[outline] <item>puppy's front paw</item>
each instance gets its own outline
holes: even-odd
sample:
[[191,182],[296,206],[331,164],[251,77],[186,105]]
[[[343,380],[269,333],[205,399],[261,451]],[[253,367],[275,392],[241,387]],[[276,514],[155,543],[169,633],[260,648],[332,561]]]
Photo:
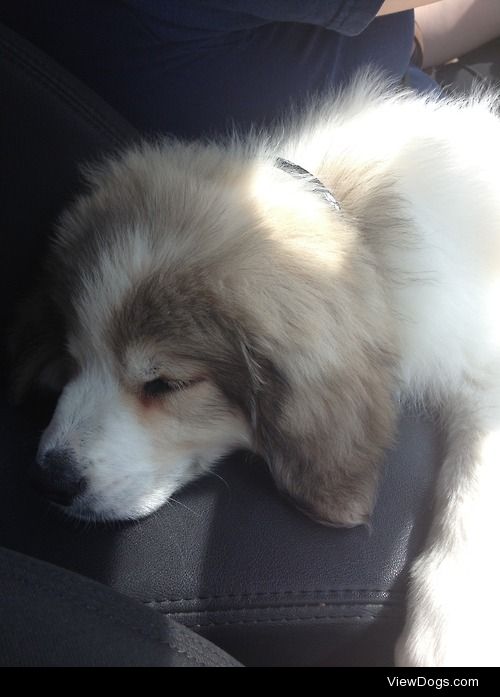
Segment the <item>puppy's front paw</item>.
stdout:
[[430,555],[421,557],[413,567],[406,624],[403,632],[396,645],[395,662],[398,667],[453,667],[476,666],[500,666],[500,648],[497,637],[497,630],[500,614],[494,600],[486,592],[484,577],[471,558],[467,569],[464,564],[451,557],[437,560]]

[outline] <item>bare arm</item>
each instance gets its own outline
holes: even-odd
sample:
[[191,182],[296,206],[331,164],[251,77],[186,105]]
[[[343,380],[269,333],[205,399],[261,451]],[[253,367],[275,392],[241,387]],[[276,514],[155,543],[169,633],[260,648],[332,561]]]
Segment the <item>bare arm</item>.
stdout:
[[415,11],[415,17],[423,37],[423,68],[440,64],[457,57],[495,38],[500,35],[500,0],[442,0],[435,5],[420,7]]
[[442,0],[385,0],[378,13],[378,16],[390,14],[416,8],[424,5],[433,4]]

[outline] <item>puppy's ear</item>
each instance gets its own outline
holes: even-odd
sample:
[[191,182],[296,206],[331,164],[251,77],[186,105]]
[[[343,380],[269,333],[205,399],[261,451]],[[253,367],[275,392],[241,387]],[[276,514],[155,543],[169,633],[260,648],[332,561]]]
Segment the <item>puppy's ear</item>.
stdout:
[[[370,359],[341,372],[333,367],[315,380],[294,377],[286,379],[275,369],[267,369],[255,383],[261,388],[256,390],[254,401],[256,412],[254,418],[257,449],[266,459],[278,488],[292,498],[296,505],[312,518],[326,524],[349,527],[368,522],[374,506],[377,489],[379,466],[384,449],[391,445],[395,427],[395,409],[392,398],[393,377],[387,357],[381,353],[377,360],[372,354]],[[256,359],[253,363],[253,370],[265,368],[265,361]]]
[[63,319],[50,298],[42,287],[20,303],[16,311],[16,318],[9,333],[8,344],[12,367],[12,396],[16,403],[22,402],[31,390],[41,388],[56,392],[61,390],[65,383],[67,375],[68,361],[64,346],[64,328]]

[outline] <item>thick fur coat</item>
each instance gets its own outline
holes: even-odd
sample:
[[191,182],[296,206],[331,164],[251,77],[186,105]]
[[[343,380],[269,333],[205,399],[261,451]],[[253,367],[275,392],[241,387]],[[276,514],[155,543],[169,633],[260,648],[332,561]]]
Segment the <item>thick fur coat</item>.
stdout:
[[[43,287],[26,305],[13,338],[19,358],[15,388],[21,397],[36,379],[63,388],[53,419],[41,441],[37,460],[43,476],[79,482],[66,506],[69,514],[90,519],[136,518],[152,512],[184,483],[208,469],[233,448],[245,447],[265,456],[278,487],[316,520],[349,527],[367,521],[375,503],[379,462],[395,437],[395,417],[402,401],[424,404],[439,412],[448,434],[448,447],[437,484],[434,519],[426,548],[413,567],[406,627],[395,654],[400,665],[500,665],[494,609],[470,589],[495,584],[499,573],[497,500],[500,493],[500,127],[493,96],[448,101],[393,90],[375,76],[364,76],[344,93],[320,104],[270,134],[255,133],[223,142],[183,143],[173,139],[140,145],[87,171],[88,190],[61,217],[46,266]],[[308,176],[293,176],[275,165],[279,156],[296,163],[318,177],[340,202],[340,212],[319,195]]]

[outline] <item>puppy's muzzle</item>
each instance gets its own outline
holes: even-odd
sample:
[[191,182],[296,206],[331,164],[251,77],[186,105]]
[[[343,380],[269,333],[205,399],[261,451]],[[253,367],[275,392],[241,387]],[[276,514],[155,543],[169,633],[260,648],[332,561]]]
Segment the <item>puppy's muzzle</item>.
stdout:
[[66,507],[70,506],[78,495],[82,494],[87,486],[87,482],[79,470],[75,458],[70,450],[49,450],[40,462],[35,464],[31,473],[31,484],[38,493],[53,503]]

